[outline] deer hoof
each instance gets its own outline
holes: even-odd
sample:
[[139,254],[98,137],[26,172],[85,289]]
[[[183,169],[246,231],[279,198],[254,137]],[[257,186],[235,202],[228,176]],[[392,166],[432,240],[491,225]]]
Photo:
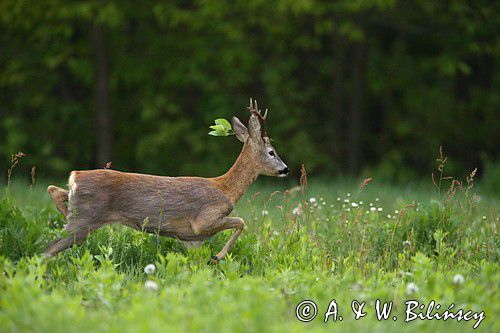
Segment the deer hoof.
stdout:
[[215,255],[213,256],[212,256],[210,260],[207,263],[207,265],[214,265],[218,264],[221,259],[220,259]]

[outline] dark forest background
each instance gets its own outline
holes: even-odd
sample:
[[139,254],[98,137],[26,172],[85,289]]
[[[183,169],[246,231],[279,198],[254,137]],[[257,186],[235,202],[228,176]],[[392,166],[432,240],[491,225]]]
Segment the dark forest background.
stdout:
[[499,53],[500,1],[372,0],[322,1],[318,0],[172,1],[77,1],[56,0],[38,1],[0,0],[0,167],[6,171],[11,155],[20,150],[28,154],[21,165],[23,175],[35,164],[38,176],[63,179],[71,169],[102,167],[110,161],[115,169],[167,175],[192,174],[210,176],[224,172],[236,157],[241,145],[235,138],[211,138],[206,133],[215,118],[237,116],[246,121],[249,96],[256,98],[262,108],[270,108],[268,129],[278,151],[296,173],[303,162],[310,173],[328,176],[365,174],[400,181],[431,174],[438,149],[441,144],[449,159],[450,172],[465,174],[478,167],[481,174],[485,167],[497,168],[500,137]]

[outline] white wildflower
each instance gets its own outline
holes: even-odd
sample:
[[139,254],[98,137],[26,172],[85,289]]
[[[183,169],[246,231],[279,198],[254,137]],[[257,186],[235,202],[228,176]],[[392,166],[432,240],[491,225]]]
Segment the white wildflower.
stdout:
[[351,201],[348,199],[344,199],[345,204],[346,203],[349,203]]
[[348,213],[350,211],[352,210],[349,208],[347,208]]
[[483,216],[482,219],[485,220],[488,218],[485,216]]
[[302,207],[299,203],[299,205],[294,208],[293,207],[292,214],[295,215],[300,215],[302,212]]
[[267,216],[269,213],[267,210],[262,210],[262,216]]
[[363,201],[361,201],[360,200],[359,205],[363,205]]
[[352,202],[351,205],[353,207],[357,207],[360,205],[358,203],[354,202]]
[[377,203],[379,200],[378,196],[375,200]]
[[317,201],[316,198],[312,197],[309,199],[310,204],[315,205]]
[[148,264],[146,267],[145,265],[144,272],[149,275],[154,273],[156,268],[154,264]]
[[406,239],[403,243],[403,246],[411,246],[411,241],[407,240]]
[[369,206],[372,207],[373,205],[373,203],[369,203]]
[[158,290],[158,285],[155,281],[151,280],[147,280],[145,283],[145,288],[148,290],[154,291]]
[[460,274],[455,274],[457,275],[454,275],[453,279],[453,283],[457,285],[460,285],[464,283],[465,281],[465,280],[464,276]]
[[370,207],[370,211],[372,212],[376,211],[376,208],[374,207]]
[[341,198],[339,197],[337,197],[337,201],[341,201]]
[[377,209],[379,212],[383,211],[383,209],[384,208],[380,207]]
[[396,209],[394,213],[396,214],[399,214],[399,211],[397,210]]
[[393,217],[389,214],[388,213],[387,218],[391,219]]
[[412,282],[408,284],[406,288],[406,294],[411,295],[419,291],[419,289],[417,285],[414,283]]
[[347,193],[347,197],[350,197],[352,195],[349,193]]

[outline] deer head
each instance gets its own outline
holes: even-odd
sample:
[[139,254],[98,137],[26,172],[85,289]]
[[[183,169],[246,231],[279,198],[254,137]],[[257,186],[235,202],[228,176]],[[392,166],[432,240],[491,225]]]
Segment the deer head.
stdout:
[[257,101],[253,101],[251,97],[249,106],[250,116],[248,123],[248,127],[243,124],[237,117],[232,117],[232,126],[237,138],[247,146],[252,159],[256,165],[258,174],[280,177],[286,177],[289,173],[289,169],[285,163],[280,158],[272,145],[267,133],[266,128],[267,108],[263,115],[258,108]]

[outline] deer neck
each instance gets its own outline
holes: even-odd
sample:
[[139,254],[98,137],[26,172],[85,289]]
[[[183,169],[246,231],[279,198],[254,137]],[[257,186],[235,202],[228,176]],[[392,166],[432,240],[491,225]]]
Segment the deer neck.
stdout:
[[233,165],[225,174],[219,177],[215,178],[218,187],[223,191],[233,204],[235,204],[247,190],[250,185],[255,181],[258,176],[258,168],[254,160],[251,155],[251,148],[246,144],[244,144],[242,151]]

